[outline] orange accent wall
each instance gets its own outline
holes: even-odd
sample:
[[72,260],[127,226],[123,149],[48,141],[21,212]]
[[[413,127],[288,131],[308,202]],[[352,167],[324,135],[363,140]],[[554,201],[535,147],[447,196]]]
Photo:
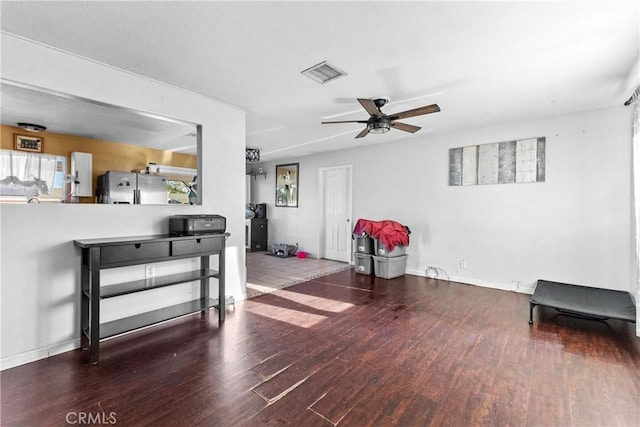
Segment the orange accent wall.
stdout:
[[[143,170],[149,162],[165,165],[197,169],[197,157],[193,155],[146,148],[115,142],[111,142],[81,137],[46,132],[32,133],[16,127],[0,125],[1,131],[0,148],[14,150],[14,134],[27,135],[36,135],[43,138],[43,153],[64,156],[67,160],[67,168],[70,168],[70,156],[72,152],[93,153],[93,183],[94,193],[97,186],[97,176],[110,170],[117,171]],[[80,198],[80,202],[87,203],[94,203],[94,198]]]

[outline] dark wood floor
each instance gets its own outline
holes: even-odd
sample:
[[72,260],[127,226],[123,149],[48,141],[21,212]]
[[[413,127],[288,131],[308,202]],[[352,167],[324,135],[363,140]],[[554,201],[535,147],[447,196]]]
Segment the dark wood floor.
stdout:
[[48,426],[78,423],[79,417],[101,416],[100,421],[119,425],[312,426],[532,425],[541,426],[640,426],[640,340],[634,336],[632,324],[616,321],[600,322],[571,318],[543,308],[536,308],[534,325],[528,325],[528,295],[507,292],[411,276],[388,280],[359,275],[349,270],[242,302],[228,312],[226,324],[218,329],[216,313],[191,316],[102,343],[100,365],[83,365],[80,351],[74,351],[5,371],[1,375],[2,426]]

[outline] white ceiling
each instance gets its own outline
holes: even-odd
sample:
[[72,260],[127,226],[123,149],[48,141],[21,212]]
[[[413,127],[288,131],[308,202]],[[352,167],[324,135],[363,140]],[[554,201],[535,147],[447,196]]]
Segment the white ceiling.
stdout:
[[[2,30],[195,92],[247,110],[247,147],[260,148],[263,160],[283,159],[332,150],[451,132],[461,129],[622,105],[638,83],[639,33],[639,1],[600,1],[536,2],[345,2],[94,2],[1,2]],[[320,125],[322,120],[357,120],[369,118],[355,98],[389,97],[391,101],[382,111],[389,114],[436,102],[443,111],[402,121],[424,128],[415,134],[394,130],[386,134],[353,139],[364,126],[357,124]],[[302,75],[301,71],[326,59],[349,74],[323,86]]]

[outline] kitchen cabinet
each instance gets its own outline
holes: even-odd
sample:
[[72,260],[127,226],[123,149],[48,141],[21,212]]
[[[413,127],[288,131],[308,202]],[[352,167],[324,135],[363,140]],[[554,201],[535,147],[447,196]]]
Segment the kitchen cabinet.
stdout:
[[92,160],[93,158],[91,153],[75,152],[71,152],[71,173],[74,178],[72,185],[72,196],[79,197],[93,197],[92,174]]

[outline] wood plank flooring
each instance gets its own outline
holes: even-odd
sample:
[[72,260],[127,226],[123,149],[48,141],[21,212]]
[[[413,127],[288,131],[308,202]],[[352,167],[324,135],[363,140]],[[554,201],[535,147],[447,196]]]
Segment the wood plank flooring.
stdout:
[[114,422],[118,425],[311,426],[640,426],[640,339],[634,336],[634,325],[618,321],[598,322],[563,316],[544,308],[535,308],[533,325],[528,324],[528,295],[410,276],[389,280],[360,275],[348,270],[237,303],[227,314],[227,322],[219,329],[215,312],[187,317],[101,343],[101,362],[95,366],[83,365],[81,352],[77,350],[1,372],[2,426],[48,426],[78,424],[80,418]]

